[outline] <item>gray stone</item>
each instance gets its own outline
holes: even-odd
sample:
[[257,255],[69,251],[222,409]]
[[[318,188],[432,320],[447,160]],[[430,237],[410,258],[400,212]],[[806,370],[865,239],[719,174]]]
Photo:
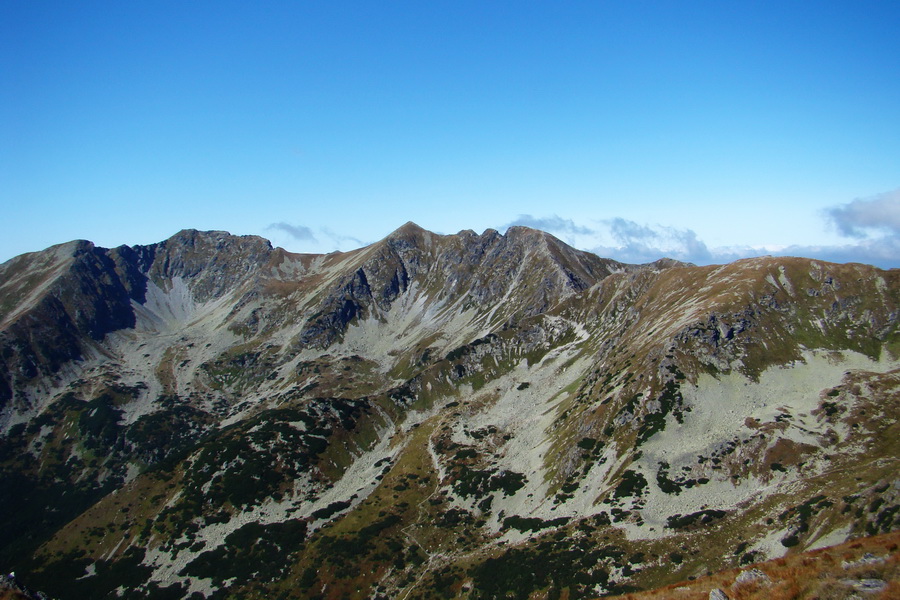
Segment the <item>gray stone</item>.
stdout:
[[770,583],[771,579],[761,570],[754,568],[740,573],[735,580],[735,584],[739,584],[757,581],[766,583]]
[[841,582],[846,585],[852,586],[855,590],[866,593],[875,593],[883,591],[887,587],[887,583],[885,581],[878,579],[862,579],[858,580],[846,579]]
[[727,596],[723,590],[717,588],[710,591],[709,596],[709,600],[729,600],[728,596]]
[[842,566],[845,570],[862,566],[884,563],[886,557],[877,557],[870,553],[866,553],[859,559],[855,561],[843,561]]

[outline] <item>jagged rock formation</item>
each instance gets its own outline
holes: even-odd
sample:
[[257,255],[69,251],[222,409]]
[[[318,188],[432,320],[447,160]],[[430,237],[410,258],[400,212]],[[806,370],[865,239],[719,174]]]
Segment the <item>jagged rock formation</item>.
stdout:
[[169,597],[473,598],[590,597],[658,585],[791,552],[897,529],[900,489],[897,476],[900,272],[794,258],[749,260],[702,268],[666,260],[630,266],[573,249],[546,233],[524,228],[440,236],[408,223],[378,243],[347,253],[297,256],[256,237],[186,230],[159,244],[106,250],[80,241],[21,256],[0,266],[0,518],[0,569],[33,575],[54,598]]

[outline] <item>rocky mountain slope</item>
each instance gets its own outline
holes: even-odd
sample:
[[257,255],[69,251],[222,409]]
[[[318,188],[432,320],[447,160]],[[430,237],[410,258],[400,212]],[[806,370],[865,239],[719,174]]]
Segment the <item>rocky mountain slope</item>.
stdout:
[[900,396],[900,271],[791,258],[760,258],[704,268],[666,261],[628,266],[573,249],[548,234],[525,228],[438,236],[409,223],[379,242],[349,253],[299,255],[272,248],[265,239],[186,230],[157,245],[104,249],[74,241],[0,264],[0,548],[0,569],[57,598],[585,598],[652,588],[711,572],[900,528],[898,400]]

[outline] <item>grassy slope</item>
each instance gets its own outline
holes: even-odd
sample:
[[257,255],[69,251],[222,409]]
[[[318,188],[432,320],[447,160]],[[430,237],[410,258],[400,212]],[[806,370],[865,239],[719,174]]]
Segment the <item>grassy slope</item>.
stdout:
[[[879,580],[887,584],[882,591],[863,595],[867,598],[886,600],[900,598],[900,530],[891,533],[853,540],[839,545],[803,553],[789,554],[781,558],[740,569],[731,569],[693,580],[678,582],[659,589],[615,597],[621,600],[706,600],[713,589],[722,589],[732,600],[801,600],[817,598],[821,600],[835,600],[852,597],[854,590],[853,583],[869,579]],[[755,568],[766,574],[771,582],[757,581],[739,583],[735,581],[740,573]],[[873,555],[879,562],[861,563],[859,559],[868,554]]]

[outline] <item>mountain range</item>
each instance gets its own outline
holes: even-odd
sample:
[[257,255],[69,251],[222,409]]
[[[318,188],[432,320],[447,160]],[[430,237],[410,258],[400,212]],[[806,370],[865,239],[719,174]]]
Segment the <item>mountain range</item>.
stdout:
[[80,598],[458,598],[575,599],[647,590],[720,571],[900,529],[900,334],[900,271],[790,257],[747,259],[724,265],[697,266],[666,259],[643,265],[625,264],[574,249],[547,233],[523,227],[439,236],[409,222],[379,242],[347,253],[292,254],[259,237],[185,230],[158,244],[107,249],[80,240],[14,258],[0,268],[0,570],[60,600]]

